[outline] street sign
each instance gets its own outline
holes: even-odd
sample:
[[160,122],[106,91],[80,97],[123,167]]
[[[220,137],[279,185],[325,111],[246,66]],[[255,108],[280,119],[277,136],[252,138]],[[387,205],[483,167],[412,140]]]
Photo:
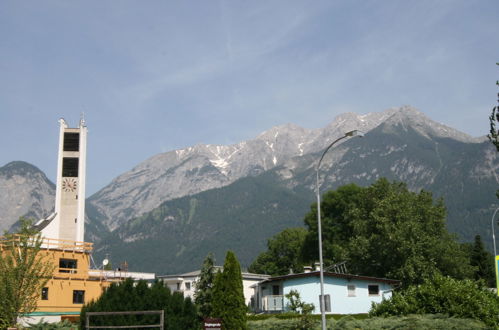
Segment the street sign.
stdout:
[[223,328],[222,323],[222,319],[205,318],[203,324],[203,329],[206,330],[222,330]]

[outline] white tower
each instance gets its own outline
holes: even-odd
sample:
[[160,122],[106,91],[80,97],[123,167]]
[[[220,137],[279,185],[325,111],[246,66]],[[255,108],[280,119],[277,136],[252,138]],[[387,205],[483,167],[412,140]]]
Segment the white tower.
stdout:
[[83,119],[81,119],[78,128],[69,128],[64,119],[59,119],[60,125],[59,147],[56,191],[55,204],[55,216],[42,230],[42,236],[49,238],[59,239],[83,242],[84,238],[85,202],[86,148],[87,128]]

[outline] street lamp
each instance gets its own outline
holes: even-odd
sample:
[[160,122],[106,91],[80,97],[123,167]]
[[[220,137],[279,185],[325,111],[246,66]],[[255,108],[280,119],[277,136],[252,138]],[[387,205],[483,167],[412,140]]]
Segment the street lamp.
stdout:
[[494,254],[494,259],[497,254],[496,251],[496,243],[495,236],[494,221],[493,223],[496,214],[499,210],[499,206],[494,212],[492,218],[491,218],[492,236],[493,240]]
[[326,153],[339,141],[348,137],[363,136],[361,132],[357,130],[353,130],[344,134],[345,135],[341,137],[332,142],[325,150],[319,160],[317,164],[316,171],[316,183],[317,205],[317,211],[318,233],[319,254],[320,272],[320,294],[321,320],[322,330],[326,330],[325,304],[324,303],[324,279],[322,247],[321,212],[320,206],[321,204],[320,200],[319,181],[319,171],[321,163]]

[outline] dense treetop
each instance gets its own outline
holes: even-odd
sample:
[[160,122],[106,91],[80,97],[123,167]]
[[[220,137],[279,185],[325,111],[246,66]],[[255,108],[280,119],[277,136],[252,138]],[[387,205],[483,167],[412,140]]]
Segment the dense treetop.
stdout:
[[[473,277],[474,269],[470,264],[469,250],[459,244],[455,236],[450,234],[446,228],[446,212],[442,199],[434,200],[431,193],[426,191],[414,192],[408,190],[406,184],[398,182],[390,182],[383,178],[367,187],[361,187],[354,184],[346,185],[324,194],[321,205],[322,215],[323,255],[326,268],[336,263],[346,261],[349,273],[390,278],[401,280],[404,286],[421,283],[436,274],[448,275],[460,279]],[[307,230],[291,229],[280,233],[269,240],[269,249],[257,258],[250,269],[262,271],[274,275],[288,273],[290,268],[299,269],[304,264],[312,264],[318,260],[317,205],[313,204],[304,220]],[[294,239],[285,239],[292,234]]]

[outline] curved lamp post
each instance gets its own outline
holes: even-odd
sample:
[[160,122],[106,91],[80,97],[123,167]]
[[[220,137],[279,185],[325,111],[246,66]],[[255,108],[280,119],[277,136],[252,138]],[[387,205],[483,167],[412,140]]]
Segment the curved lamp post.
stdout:
[[359,136],[363,136],[363,133],[357,130],[352,131],[348,132],[343,136],[337,139],[330,144],[325,150],[319,160],[316,167],[316,183],[317,205],[317,211],[318,233],[319,254],[320,272],[320,294],[321,320],[322,330],[326,330],[325,304],[324,303],[324,276],[322,248],[321,215],[321,210],[320,208],[321,204],[320,200],[319,181],[319,171],[321,163],[324,157],[329,150],[338,142],[343,139],[350,137]]
[[492,217],[491,220],[492,235],[493,241],[494,254],[494,258],[495,258],[497,254],[496,251],[496,245],[494,223],[494,219],[496,214],[499,210],[499,206],[494,212]]

